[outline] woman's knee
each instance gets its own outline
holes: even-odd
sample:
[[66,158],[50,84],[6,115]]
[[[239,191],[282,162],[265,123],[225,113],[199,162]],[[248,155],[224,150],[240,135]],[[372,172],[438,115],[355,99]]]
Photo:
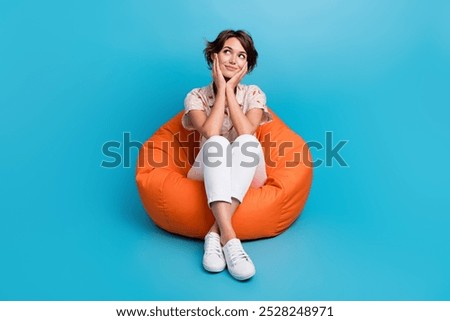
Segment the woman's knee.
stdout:
[[221,158],[226,156],[230,145],[230,143],[227,138],[217,135],[213,135],[215,136],[211,136],[208,140],[206,140],[203,146],[203,152],[204,156],[213,157],[217,157]]
[[204,146],[210,147],[211,146],[228,146],[230,143],[228,139],[223,136],[218,135],[214,135],[210,137],[205,141]]
[[254,135],[247,134],[243,134],[239,136],[236,139],[233,143],[234,146],[247,147],[251,147],[259,149],[261,148],[261,145],[259,141]]
[[256,137],[256,136],[249,134],[241,134],[243,135],[239,135],[236,139],[235,142],[242,142],[240,143],[248,142],[252,142],[259,143],[259,141]]
[[238,136],[234,142],[232,143],[233,147],[239,147],[241,151],[253,151],[259,153],[257,154],[262,153],[262,148],[260,143],[258,139],[253,135],[248,134],[245,134]]

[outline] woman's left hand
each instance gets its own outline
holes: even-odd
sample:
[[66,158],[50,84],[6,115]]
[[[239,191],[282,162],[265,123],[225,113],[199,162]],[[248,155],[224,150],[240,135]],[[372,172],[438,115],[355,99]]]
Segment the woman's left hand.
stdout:
[[228,90],[228,88],[231,89],[234,93],[234,90],[236,87],[244,77],[246,74],[248,70],[248,63],[246,62],[242,69],[238,72],[231,78],[227,81],[226,86]]

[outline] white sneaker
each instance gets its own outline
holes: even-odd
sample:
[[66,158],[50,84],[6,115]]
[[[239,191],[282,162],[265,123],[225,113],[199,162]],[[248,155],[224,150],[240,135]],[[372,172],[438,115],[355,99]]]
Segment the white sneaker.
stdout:
[[226,264],[222,249],[220,242],[220,237],[217,233],[213,232],[209,232],[205,237],[204,249],[203,264],[204,269],[210,272],[220,272],[224,270],[226,266]]
[[251,278],[256,272],[255,267],[253,263],[246,252],[245,252],[239,239],[235,238],[227,242],[223,248],[223,253],[224,251],[227,266],[230,273],[234,278],[241,281]]

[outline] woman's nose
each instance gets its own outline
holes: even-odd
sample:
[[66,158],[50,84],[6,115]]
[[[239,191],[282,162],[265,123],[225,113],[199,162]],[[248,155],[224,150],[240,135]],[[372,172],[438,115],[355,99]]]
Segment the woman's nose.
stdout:
[[237,58],[233,55],[232,54],[229,60],[229,61],[231,64],[235,64],[236,59]]

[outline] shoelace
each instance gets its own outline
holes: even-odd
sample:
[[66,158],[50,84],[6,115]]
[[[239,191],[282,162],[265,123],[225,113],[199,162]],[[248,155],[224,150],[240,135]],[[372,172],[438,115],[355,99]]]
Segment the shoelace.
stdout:
[[233,266],[244,260],[249,261],[250,261],[249,257],[243,249],[241,245],[239,243],[229,244],[228,254],[229,253],[231,263]]
[[217,238],[213,237],[207,237],[206,241],[205,242],[205,254],[208,255],[216,254],[217,255],[220,257],[222,257],[222,251],[221,247],[220,242]]

